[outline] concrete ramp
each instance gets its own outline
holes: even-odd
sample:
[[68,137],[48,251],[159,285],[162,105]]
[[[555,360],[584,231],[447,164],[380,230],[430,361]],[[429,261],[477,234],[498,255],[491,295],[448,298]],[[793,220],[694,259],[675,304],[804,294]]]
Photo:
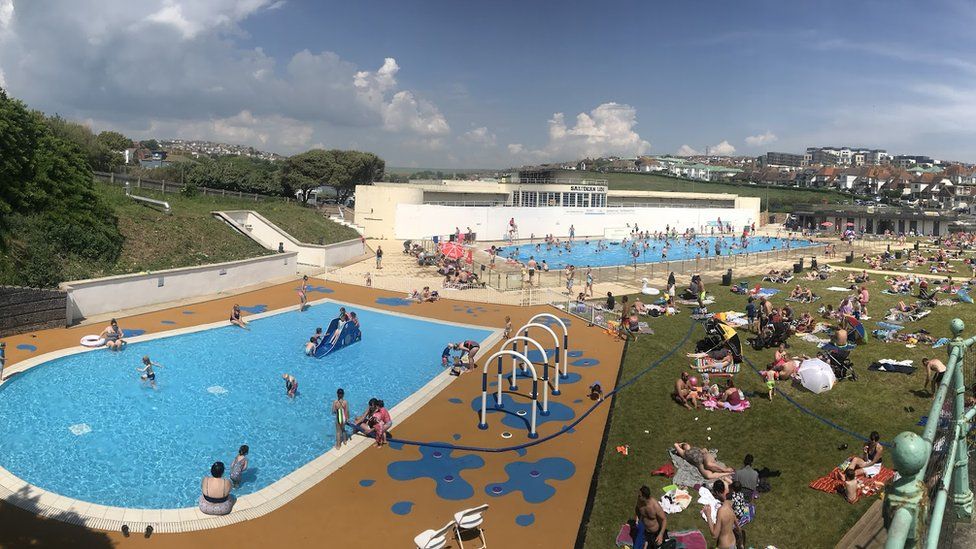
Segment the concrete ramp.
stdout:
[[298,252],[297,262],[302,265],[325,268],[343,266],[351,264],[373,256],[373,251],[357,239],[326,245],[318,245],[301,242],[253,210],[232,210],[230,211],[212,211],[212,215],[266,248],[273,251]]

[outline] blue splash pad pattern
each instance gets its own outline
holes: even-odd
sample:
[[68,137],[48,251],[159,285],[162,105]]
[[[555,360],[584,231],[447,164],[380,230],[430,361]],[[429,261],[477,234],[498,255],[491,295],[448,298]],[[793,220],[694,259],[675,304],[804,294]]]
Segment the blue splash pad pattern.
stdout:
[[255,304],[257,305],[244,306],[240,306],[241,311],[244,311],[249,313],[254,314],[262,313],[267,311],[267,305],[263,304]]
[[316,292],[326,294],[334,293],[334,290],[329,288],[325,286],[318,285],[314,286],[310,285],[306,288],[308,292]]
[[375,303],[383,305],[399,307],[414,305],[415,301],[409,299],[398,297],[380,297],[375,300]]
[[[494,395],[488,394],[487,410],[489,420],[493,414],[503,414],[502,425],[516,429],[524,429],[527,435],[530,424],[530,417],[532,401],[521,399],[516,402],[509,393],[503,393],[502,398],[503,409],[496,409]],[[575,411],[570,407],[550,399],[549,404],[549,415],[542,415],[541,409],[537,410],[537,428],[545,423],[554,421],[565,422],[572,420],[575,416]],[[473,398],[471,405],[473,410],[480,413],[481,407],[481,396]],[[520,410],[525,415],[517,415]]]
[[548,457],[535,462],[526,462],[520,461],[510,463],[504,467],[509,479],[504,482],[489,484],[485,489],[487,494],[494,497],[499,497],[516,491],[521,492],[524,499],[527,503],[541,503],[551,498],[556,493],[556,489],[548,484],[548,480],[567,480],[575,474],[576,469],[574,464],[567,459],[560,457]]
[[422,456],[419,460],[407,461],[398,461],[390,463],[387,468],[388,475],[395,480],[405,481],[423,478],[429,478],[435,481],[436,485],[435,491],[438,497],[449,500],[462,500],[472,497],[475,489],[460,475],[464,469],[477,469],[484,466],[484,461],[480,456],[473,454],[457,457],[453,457],[454,450],[424,446],[418,448]]
[[169,320],[161,320],[160,323],[166,325],[175,325],[176,323],[175,321]]
[[530,514],[517,515],[515,519],[516,524],[520,526],[525,527],[532,525],[535,521],[534,513],[528,513]]
[[401,501],[392,505],[391,510],[394,513],[398,515],[405,515],[410,513],[414,504],[413,502],[409,501]]
[[123,329],[123,337],[134,337],[142,335],[146,333],[146,330],[140,329]]
[[570,366],[587,367],[595,366],[601,363],[599,360],[594,358],[581,358],[570,362]]
[[20,344],[16,346],[16,349],[31,352],[35,352],[37,349],[37,347],[33,345],[29,344]]
[[[566,377],[560,377],[559,382],[561,386],[565,384],[572,384],[580,381],[583,377],[578,373],[570,371]],[[531,375],[528,371],[524,372],[516,369],[516,377],[520,390],[522,387],[523,380],[531,384],[532,379]],[[497,387],[497,370],[493,373],[489,373],[489,379],[495,378],[495,381],[488,382],[490,387]],[[511,372],[509,369],[504,375],[504,387],[507,388],[511,377]],[[550,384],[554,386],[554,380],[556,373],[554,368],[550,368]],[[540,384],[542,375],[541,368],[537,367],[537,373],[540,377]]]
[[359,481],[359,485],[363,487],[368,487],[372,486],[375,482],[375,480],[371,479],[364,479]]

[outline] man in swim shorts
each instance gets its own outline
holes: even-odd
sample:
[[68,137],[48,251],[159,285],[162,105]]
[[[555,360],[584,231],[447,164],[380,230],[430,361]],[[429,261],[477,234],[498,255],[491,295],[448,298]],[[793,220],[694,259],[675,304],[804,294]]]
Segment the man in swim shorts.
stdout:
[[934,396],[939,384],[942,382],[946,371],[946,366],[941,360],[932,358],[922,358],[922,364],[926,371],[925,386],[929,388],[930,393]]
[[649,487],[643,485],[639,490],[637,503],[635,507],[636,523],[637,527],[634,539],[634,547],[653,549],[660,548],[668,536],[667,529],[667,516],[658,501],[652,497]]

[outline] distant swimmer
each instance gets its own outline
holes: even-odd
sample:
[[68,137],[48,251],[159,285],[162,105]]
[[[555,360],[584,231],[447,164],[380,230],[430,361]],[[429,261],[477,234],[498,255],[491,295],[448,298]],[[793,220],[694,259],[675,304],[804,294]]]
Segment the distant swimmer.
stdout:
[[241,310],[239,305],[235,304],[233,307],[232,312],[229,319],[231,324],[238,326],[242,328],[249,329],[248,324],[241,316]]
[[156,375],[154,371],[154,367],[162,367],[161,364],[151,361],[149,356],[145,356],[142,358],[143,368],[136,368],[137,371],[141,373],[140,379],[145,382],[147,381],[153,389],[157,388],[155,381]]
[[305,345],[305,354],[310,355],[314,354],[315,350],[319,345],[323,336],[322,335],[322,327],[317,327],[315,333]]
[[285,387],[288,398],[293,398],[296,396],[298,385],[296,378],[290,374],[284,373],[281,378],[285,380]]

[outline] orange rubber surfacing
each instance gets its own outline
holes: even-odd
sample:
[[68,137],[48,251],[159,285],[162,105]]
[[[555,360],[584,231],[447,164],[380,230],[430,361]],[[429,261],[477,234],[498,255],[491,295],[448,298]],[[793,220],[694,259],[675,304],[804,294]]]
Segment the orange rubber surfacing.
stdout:
[[[511,451],[497,453],[438,450],[446,458],[475,462],[474,455],[483,460],[483,466],[461,469],[459,475],[474,489],[471,497],[454,501],[437,496],[435,480],[424,476],[410,480],[393,480],[388,471],[391,463],[422,460],[421,450],[415,446],[371,448],[315,486],[272,513],[231,526],[181,534],[154,534],[150,542],[156,547],[263,547],[324,546],[347,547],[378,546],[411,547],[415,536],[426,529],[442,527],[458,511],[485,503],[490,505],[483,525],[490,546],[517,547],[571,547],[575,542],[607,419],[610,402],[604,402],[570,432],[526,449],[524,455]],[[393,435],[400,439],[494,448],[531,442],[525,429],[501,424],[502,414],[488,413],[489,430],[478,430],[479,417],[471,402],[481,395],[481,368],[458,378],[413,415],[393,427]],[[312,279],[309,284],[327,286],[334,293],[309,292],[309,301],[326,298],[394,312],[499,329],[508,314],[517,329],[537,313],[550,312],[564,319],[571,316],[550,307],[525,308],[442,299],[438,302],[397,306],[382,303],[396,303],[400,294]],[[38,546],[135,547],[147,543],[139,531],[126,538],[119,532],[99,532],[40,517],[5,503],[0,504],[0,546]],[[570,406],[576,419],[593,405],[586,387],[599,380],[605,393],[613,390],[624,344],[574,317],[570,325],[570,350],[582,351],[587,367],[574,367],[570,358],[569,372],[582,376],[577,382],[561,384],[562,395],[550,397],[550,403]],[[138,328],[152,333],[228,319],[231,305],[262,303],[270,310],[297,305],[297,281],[238,295],[119,319],[122,328]],[[544,501],[530,504],[528,494],[515,490],[491,496],[491,488],[510,480],[506,466],[518,462],[536,463],[547,458],[562,458],[571,462],[575,470],[569,478],[544,480],[556,492]],[[102,330],[101,324],[37,332],[7,338],[8,366],[31,356],[77,345],[81,336]],[[555,432],[573,420],[538,423],[540,439]],[[532,381],[520,379],[515,401],[524,402]],[[549,335],[532,334],[547,349],[552,347]],[[34,353],[16,349],[23,342],[38,347]],[[498,348],[480,350],[479,359],[485,359]],[[489,382],[497,380],[495,364],[489,368]],[[323,402],[323,421],[329,421],[328,403]],[[252,459],[260,460],[259,449],[252,449]],[[504,431],[513,433],[510,439],[500,437]],[[490,393],[489,410],[495,401]],[[511,361],[504,362],[510,373]]]

